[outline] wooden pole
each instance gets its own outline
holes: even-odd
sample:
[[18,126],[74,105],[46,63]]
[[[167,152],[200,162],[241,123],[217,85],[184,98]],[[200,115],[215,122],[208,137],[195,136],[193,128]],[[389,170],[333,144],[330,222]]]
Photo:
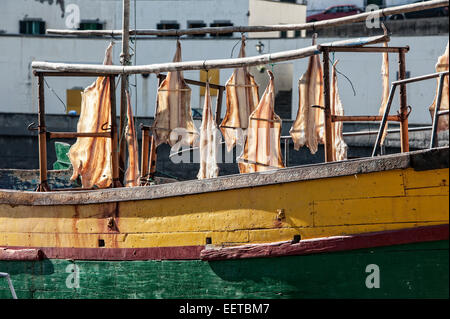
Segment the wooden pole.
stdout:
[[[120,119],[119,130],[120,134],[119,141],[119,178],[121,182],[124,180],[125,170],[126,144],[125,131],[127,119],[127,99],[126,92],[128,89],[128,76],[124,74],[121,77]],[[130,7],[130,0],[123,0],[122,34],[122,51],[120,57],[120,61],[122,66],[126,66],[130,64],[129,47],[129,29]]]
[[140,183],[141,185],[145,185],[147,177],[148,171],[149,149],[149,128],[142,125],[141,126],[142,135],[141,158],[141,174]]
[[[81,64],[49,63],[51,62],[32,61],[32,68],[49,71],[94,73],[113,74],[129,74],[156,73],[175,71],[238,68],[260,65],[306,58],[320,53],[321,49],[321,45],[314,45],[309,47],[249,57],[241,58],[179,62],[175,62],[136,66],[119,66],[103,65]],[[388,36],[383,35],[379,36],[340,41],[323,44],[326,46],[357,45],[361,46],[383,42],[387,42],[391,39]]]
[[[400,127],[401,133],[400,137],[401,141],[401,152],[409,152],[409,143],[408,120],[408,108],[407,101],[406,84],[401,84],[400,87]],[[405,51],[401,50],[399,54],[399,79],[402,80],[406,79],[406,62]]]
[[112,141],[111,139],[112,147],[112,181],[113,179],[112,187],[119,187],[123,186],[119,178],[119,163],[118,140],[117,124],[116,109],[116,104],[115,81],[115,76],[109,76],[110,86],[111,116],[111,129]]
[[[157,30],[153,29],[149,30],[130,30],[129,33],[133,35],[139,35],[146,36],[150,35],[163,36],[179,36],[186,35],[213,34],[220,34],[237,32],[238,33],[264,32],[285,31],[316,30],[324,28],[329,28],[353,23],[364,22],[369,18],[376,17],[385,17],[398,14],[419,11],[448,6],[449,0],[434,0],[386,8],[340,18],[309,23],[295,24],[256,26],[209,27],[205,28],[195,28],[180,30]],[[66,30],[46,29],[47,34],[72,35],[95,36],[120,36],[124,30]]]
[[39,155],[40,177],[40,183],[35,191],[42,192],[46,192],[51,190],[48,184],[47,177],[48,173],[47,168],[47,154],[46,135],[45,112],[45,107],[44,76],[39,74],[38,79],[38,127]]
[[326,47],[323,51],[323,69],[324,91],[324,114],[325,120],[324,118],[325,132],[325,162],[329,162],[333,161],[332,146],[332,126],[331,111],[330,78],[329,55],[328,49],[327,51]]

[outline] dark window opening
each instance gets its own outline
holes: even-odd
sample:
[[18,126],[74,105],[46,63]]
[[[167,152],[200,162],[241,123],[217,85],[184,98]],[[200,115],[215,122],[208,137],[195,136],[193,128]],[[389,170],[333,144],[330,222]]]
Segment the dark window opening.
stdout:
[[301,30],[296,30],[295,33],[295,37],[297,38],[301,37]]
[[[180,29],[180,24],[176,21],[161,21],[161,22],[157,24],[157,29],[160,30],[176,30]],[[157,37],[161,37],[163,36],[159,36]],[[173,37],[175,36],[170,36]]]
[[[214,23],[212,23],[211,22],[210,27],[232,27],[233,25],[234,24],[229,21],[214,21]],[[231,33],[210,33],[211,37],[231,37],[233,36],[233,32],[229,32]]]
[[[188,21],[188,27],[189,29],[198,28],[203,28],[207,26],[203,21]],[[207,35],[205,34],[195,34],[190,36],[194,37],[204,37]]]
[[287,31],[281,31],[280,34],[280,38],[287,38]]
[[45,34],[45,22],[40,19],[29,19],[25,20],[19,21],[19,33],[24,34],[37,35],[41,34]]
[[98,242],[98,246],[101,247],[105,247],[105,243],[104,239],[99,239]]
[[104,26],[104,23],[99,22],[98,20],[92,21],[84,21],[82,20],[79,25],[78,31],[79,30],[103,30]]

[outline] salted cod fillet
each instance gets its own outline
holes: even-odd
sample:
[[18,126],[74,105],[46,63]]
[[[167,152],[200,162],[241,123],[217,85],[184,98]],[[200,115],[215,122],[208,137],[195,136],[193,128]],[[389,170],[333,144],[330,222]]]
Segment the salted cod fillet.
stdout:
[[[71,146],[68,155],[73,167],[73,173],[70,180],[75,180],[79,175],[81,178],[83,188],[93,188],[91,187],[105,188],[111,186],[112,182],[112,140],[109,138],[101,138],[85,137],[83,138],[78,138],[75,144]],[[77,126],[77,132],[104,132],[101,127],[111,127],[110,77],[98,77],[92,85],[86,88],[82,94],[81,111]],[[110,44],[106,50],[103,65],[112,65],[112,44]]]
[[[192,146],[198,137],[198,133],[193,120],[190,104],[191,94],[191,90],[184,80],[183,72],[178,71],[168,72],[167,76],[162,82],[158,89],[155,119],[153,126],[156,145],[157,146],[163,143],[167,143],[172,147],[179,148],[182,146]],[[181,62],[181,44],[177,40],[177,47],[173,62]]]
[[217,134],[218,132],[216,123],[213,117],[209,84],[207,82],[205,92],[205,100],[202,118],[202,123],[200,131],[200,143],[199,147],[200,157],[200,169],[197,176],[198,179],[214,178],[218,176],[219,170],[216,160]]
[[[227,109],[226,114],[220,126],[227,147],[227,151],[230,152],[237,143],[243,144],[244,136],[244,130],[248,129],[250,115],[255,109],[259,103],[258,88],[253,76],[249,72],[247,67],[246,67],[236,69],[226,84],[226,99]],[[241,46],[239,57],[245,57],[245,40],[243,39]]]
[[[383,116],[385,112],[389,98],[390,91],[389,72],[389,54],[386,52],[382,54],[383,58],[381,76],[382,74],[382,100],[381,105],[379,111],[379,116]],[[388,125],[386,125],[381,140],[381,145],[383,145],[386,137],[387,135]],[[388,43],[384,42],[383,46],[388,48]]]
[[139,186],[139,164],[138,145],[135,128],[133,115],[129,93],[130,92],[126,91],[127,103],[127,116],[126,139],[128,147],[128,165],[127,169],[125,173],[125,183],[126,187]]
[[[324,106],[324,94],[323,73],[320,61],[319,55],[314,55],[309,58],[308,67],[306,72],[299,80],[299,106],[297,116],[290,131],[290,134],[294,143],[294,149],[297,150],[306,145],[310,150],[311,154],[317,153],[319,143],[324,144],[324,112],[320,109],[311,106]],[[313,38],[313,45],[316,43],[315,38]]]
[[[348,147],[344,140],[343,133],[343,122],[340,121],[332,123],[332,147],[333,161],[341,161],[347,159],[347,151]],[[337,77],[336,66],[338,62],[337,60],[333,65],[332,72],[331,102],[331,114],[333,115],[344,116],[344,110],[340,99],[337,82]]]
[[281,152],[280,142],[281,130],[281,119],[274,111],[274,77],[272,72],[268,71],[270,81],[256,109],[251,113],[249,126],[243,152],[238,160],[240,173],[245,173],[258,172],[276,169],[284,167]]
[[[444,79],[440,109],[440,111],[449,110],[449,76],[445,76]],[[445,53],[438,59],[438,63],[436,65],[436,72],[443,72],[449,70],[449,44],[448,42]],[[437,132],[444,131],[449,129],[449,114],[439,116]],[[436,95],[432,104],[429,109],[432,119],[434,118],[434,112],[437,104],[438,92],[438,87],[436,90]],[[438,85],[439,83],[439,77],[438,79]]]

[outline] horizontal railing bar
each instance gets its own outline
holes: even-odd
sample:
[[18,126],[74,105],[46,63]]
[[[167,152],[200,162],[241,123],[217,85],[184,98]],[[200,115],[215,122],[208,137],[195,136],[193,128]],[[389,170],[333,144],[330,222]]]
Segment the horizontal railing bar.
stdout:
[[385,52],[392,53],[397,53],[401,51],[406,51],[407,53],[410,49],[409,46],[401,47],[347,47],[342,47],[344,46],[339,47],[327,46],[321,45],[322,50],[325,49],[330,52],[346,52],[367,53],[381,53]]
[[[355,122],[370,121],[374,121],[374,122],[382,120],[383,116],[340,116],[332,115],[332,122]],[[399,116],[395,115],[391,116],[388,116],[387,120],[390,121],[400,121],[400,120]]]
[[48,136],[50,139],[63,138],[78,138],[93,137],[102,138],[100,137],[107,138],[112,138],[112,133],[110,132],[94,132],[88,133],[68,132],[47,132]]
[[448,76],[449,72],[450,71],[443,71],[445,72],[440,72],[426,75],[422,76],[415,77],[397,81],[392,82],[392,85],[396,85],[407,84],[422,81],[439,77],[439,76],[444,75]]

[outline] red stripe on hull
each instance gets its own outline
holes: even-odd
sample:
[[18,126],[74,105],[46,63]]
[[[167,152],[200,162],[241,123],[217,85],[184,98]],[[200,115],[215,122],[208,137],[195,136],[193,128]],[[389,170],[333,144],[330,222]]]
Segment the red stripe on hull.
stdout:
[[282,242],[267,244],[246,245],[234,247],[206,249],[202,246],[161,247],[139,248],[80,248],[58,247],[14,247],[0,248],[0,260],[21,260],[26,261],[39,260],[43,258],[54,259],[95,260],[115,261],[128,260],[192,260],[201,259],[207,261],[233,259],[290,256],[332,252],[385,246],[389,246],[421,242],[445,240],[449,238],[449,231],[448,224],[443,225],[419,227],[416,228],[341,236],[304,240],[294,244],[290,242]]
[[268,244],[244,245],[244,246],[203,250],[201,254],[201,259],[207,261],[235,259],[271,257],[275,257],[312,254],[341,251],[406,244],[421,242],[445,240],[449,238],[449,229],[448,224],[445,225],[429,226],[407,229],[388,231],[376,232],[354,235],[323,238],[300,241],[299,243],[283,242]]

